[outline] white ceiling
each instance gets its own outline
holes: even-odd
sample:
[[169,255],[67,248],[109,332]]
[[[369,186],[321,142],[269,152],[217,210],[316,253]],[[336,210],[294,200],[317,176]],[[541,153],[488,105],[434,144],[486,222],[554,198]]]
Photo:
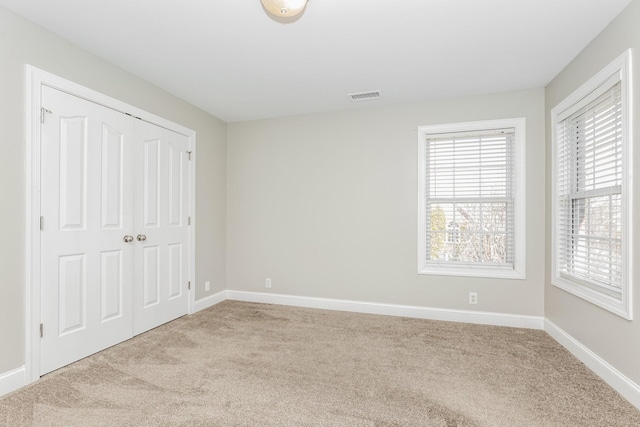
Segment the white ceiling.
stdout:
[[[1,5],[214,115],[229,122],[477,94],[543,87],[632,0],[310,0],[304,15],[294,22],[285,24],[269,19],[258,0],[0,0]],[[383,98],[370,101],[352,102],[346,94],[380,89]]]

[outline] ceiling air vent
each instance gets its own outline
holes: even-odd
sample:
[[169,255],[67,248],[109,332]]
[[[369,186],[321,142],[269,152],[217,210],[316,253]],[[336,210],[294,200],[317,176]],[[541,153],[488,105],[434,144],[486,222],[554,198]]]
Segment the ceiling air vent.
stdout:
[[358,93],[355,93],[349,94],[349,98],[350,97],[352,101],[360,101],[369,100],[373,99],[380,98],[381,95],[379,90],[375,91],[365,92]]

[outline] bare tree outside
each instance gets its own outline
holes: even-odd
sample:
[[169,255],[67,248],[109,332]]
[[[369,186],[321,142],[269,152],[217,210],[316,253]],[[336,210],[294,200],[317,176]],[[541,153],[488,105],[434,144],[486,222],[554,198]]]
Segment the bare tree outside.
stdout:
[[432,260],[467,262],[507,263],[507,234],[506,225],[507,203],[452,203],[443,205],[436,205],[432,208],[431,219],[432,228],[430,254]]

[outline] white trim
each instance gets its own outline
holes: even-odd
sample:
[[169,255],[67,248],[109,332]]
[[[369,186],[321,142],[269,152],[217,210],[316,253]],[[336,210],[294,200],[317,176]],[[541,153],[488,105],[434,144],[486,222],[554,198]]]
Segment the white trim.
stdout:
[[483,266],[471,267],[452,266],[442,265],[428,265],[419,270],[418,274],[466,277],[483,277],[501,279],[512,279],[521,280],[527,278],[515,269],[491,268]]
[[0,374],[0,396],[2,396],[12,392],[26,385],[26,371],[24,366],[19,367],[19,368]]
[[[485,277],[507,279],[526,279],[526,273],[526,122],[526,118],[508,118],[503,119],[432,125],[418,127],[418,245],[418,274],[443,275],[474,277]],[[456,266],[441,265],[437,266],[431,265],[426,262],[426,208],[425,204],[426,190],[426,168],[424,163],[426,156],[425,139],[427,135],[436,134],[458,132],[491,130],[505,128],[515,128],[514,140],[515,148],[515,156],[513,170],[515,177],[514,223],[514,264],[513,269],[508,270],[479,265],[480,268],[473,266],[468,268]]]
[[[627,50],[583,84],[558,104],[551,110],[552,114],[565,118],[564,112],[567,116],[572,112],[571,107],[588,97],[590,93],[609,81],[612,76],[627,66],[631,66],[631,48]],[[626,76],[622,76],[622,80],[628,77]],[[586,88],[592,88],[588,91]]]
[[511,314],[484,312],[400,305],[321,298],[276,294],[227,290],[227,299],[231,300],[272,304],[321,309],[384,315],[467,323],[535,329],[544,329],[543,317]]
[[26,226],[25,289],[25,364],[26,381],[30,383],[35,381],[39,378],[40,366],[40,339],[39,334],[40,312],[40,214],[40,158],[40,129],[39,112],[41,104],[41,86],[43,79],[36,68],[26,65],[26,166]]
[[[552,233],[551,250],[551,284],[561,289],[628,320],[633,320],[632,300],[633,278],[633,248],[631,236],[633,236],[632,223],[633,189],[633,168],[632,163],[633,131],[632,49],[627,50],[567,97],[551,110],[552,162],[552,220],[551,229]],[[618,301],[609,296],[561,276],[558,270],[559,249],[557,243],[560,232],[559,228],[558,183],[558,148],[557,127],[562,118],[575,104],[587,99],[595,91],[612,83],[612,77],[618,73],[621,86],[623,125],[622,133],[623,167],[622,201],[623,225],[623,271],[622,300]]]
[[25,363],[26,381],[30,383],[36,381],[40,375],[40,339],[39,334],[40,314],[40,211],[40,127],[41,87],[46,86],[135,117],[188,137],[191,156],[189,179],[190,202],[189,213],[191,217],[190,236],[190,263],[188,276],[194,286],[188,292],[188,313],[193,313],[195,309],[195,238],[196,175],[195,174],[196,132],[188,128],[93,90],[32,66],[26,64],[26,163],[26,231],[25,274],[26,279],[25,312]]
[[188,313],[191,314],[196,311],[196,243],[196,225],[197,227],[196,215],[196,131],[191,131],[192,134],[188,136],[189,140],[190,159],[189,164],[189,216],[190,220],[189,231],[189,254],[190,258],[189,269],[189,280],[192,284],[192,288],[189,292],[188,307]]
[[640,410],[640,386],[619,371],[595,353],[551,321],[545,318],[544,326],[544,330],[553,338],[609,385]]
[[194,313],[208,308],[216,305],[228,299],[227,296],[227,292],[228,291],[224,290],[217,293],[195,301],[194,309]]

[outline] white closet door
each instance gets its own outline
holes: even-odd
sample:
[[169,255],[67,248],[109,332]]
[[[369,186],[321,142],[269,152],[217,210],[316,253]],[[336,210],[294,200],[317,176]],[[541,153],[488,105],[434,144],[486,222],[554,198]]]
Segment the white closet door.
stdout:
[[41,317],[44,328],[41,344],[41,375],[127,339],[133,335],[132,283],[134,242],[124,243],[124,236],[133,235],[132,159],[134,134],[134,119],[98,105],[47,87],[42,88],[42,106],[51,112],[42,126],[41,151],[41,205],[43,220],[41,239]]
[[134,333],[138,334],[186,314],[188,309],[189,232],[188,227],[189,185],[188,137],[142,121],[136,121],[135,165],[134,171],[136,187],[134,228],[136,232],[134,279]]

